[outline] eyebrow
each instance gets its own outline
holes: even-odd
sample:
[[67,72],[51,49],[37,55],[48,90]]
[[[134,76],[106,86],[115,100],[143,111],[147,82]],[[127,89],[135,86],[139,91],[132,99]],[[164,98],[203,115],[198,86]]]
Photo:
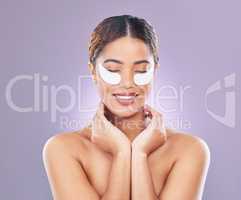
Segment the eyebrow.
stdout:
[[[114,62],[119,64],[123,64],[124,63],[120,61],[115,59],[107,59],[103,62],[105,63],[110,62]],[[134,65],[144,63],[150,64],[151,63],[147,60],[138,60],[140,61],[136,61],[133,63]]]

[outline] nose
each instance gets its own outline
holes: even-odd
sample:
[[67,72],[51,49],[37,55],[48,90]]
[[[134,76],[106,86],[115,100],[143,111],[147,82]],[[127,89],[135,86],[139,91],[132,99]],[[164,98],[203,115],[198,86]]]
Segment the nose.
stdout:
[[123,70],[123,73],[121,79],[121,85],[126,88],[129,88],[134,86],[133,74],[131,70]]

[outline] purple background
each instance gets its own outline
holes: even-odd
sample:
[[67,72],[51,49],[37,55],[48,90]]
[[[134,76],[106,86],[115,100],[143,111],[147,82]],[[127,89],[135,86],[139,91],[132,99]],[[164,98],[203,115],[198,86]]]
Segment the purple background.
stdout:
[[[6,87],[11,79],[22,74],[33,76],[35,72],[49,77],[47,82],[41,82],[41,90],[44,85],[50,88],[52,86],[69,85],[76,93],[78,89],[78,77],[82,75],[90,75],[87,67],[88,57],[88,44],[90,35],[95,26],[103,19],[110,16],[124,14],[130,14],[145,18],[153,24],[160,40],[160,60],[161,68],[158,73],[154,93],[163,85],[171,85],[176,88],[187,85],[191,87],[184,95],[184,108],[166,116],[185,119],[191,121],[191,127],[183,131],[202,137],[207,143],[211,152],[211,163],[206,181],[203,199],[214,200],[241,199],[241,159],[240,152],[241,148],[240,121],[240,86],[239,82],[241,61],[240,62],[241,32],[240,22],[241,16],[240,9],[241,5],[240,1],[207,0],[199,1],[186,0],[182,1],[175,0],[165,1],[117,1],[99,1],[89,0],[85,2],[81,1],[50,1],[10,0],[0,2],[0,56],[0,87],[1,91],[0,106],[1,118],[0,163],[0,199],[10,200],[36,200],[51,199],[50,189],[43,166],[41,153],[44,144],[48,138],[55,134],[69,130],[81,128],[93,114],[93,109],[97,106],[98,98],[93,83],[89,80],[85,81],[81,90],[81,108],[92,108],[92,111],[83,113],[79,110],[77,105],[67,113],[57,113],[57,122],[52,122],[50,118],[51,112],[35,112],[23,113],[14,111],[7,103],[5,96]],[[232,73],[236,74],[236,86],[232,89],[227,89],[236,92],[236,126],[232,128],[224,125],[214,119],[207,113],[204,102],[206,89],[217,81]],[[13,89],[13,98],[15,103],[22,106],[28,106],[33,104],[33,81],[21,81]],[[223,115],[225,110],[224,103],[225,90],[219,90],[209,100],[209,106],[213,112]],[[78,120],[78,127],[71,127],[61,126],[60,121],[61,116],[65,116],[70,120]],[[69,104],[69,96],[63,91],[57,98],[59,104],[64,106]],[[160,111],[160,107],[154,102],[155,107]]]

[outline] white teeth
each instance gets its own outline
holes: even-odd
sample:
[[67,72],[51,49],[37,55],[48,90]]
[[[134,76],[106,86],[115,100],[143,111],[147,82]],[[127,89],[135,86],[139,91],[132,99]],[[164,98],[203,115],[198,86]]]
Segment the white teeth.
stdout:
[[117,98],[124,99],[133,99],[135,97],[133,96],[126,96],[116,95]]

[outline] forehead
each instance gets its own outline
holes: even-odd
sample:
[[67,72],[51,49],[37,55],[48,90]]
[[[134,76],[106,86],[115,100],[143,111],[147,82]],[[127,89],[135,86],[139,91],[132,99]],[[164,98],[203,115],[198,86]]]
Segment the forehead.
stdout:
[[115,41],[109,43],[105,46],[100,55],[99,58],[101,60],[112,58],[123,61],[124,62],[132,62],[136,60],[141,60],[143,59],[150,60],[152,57],[149,47],[149,46],[139,39],[133,38],[127,36],[115,40]]

